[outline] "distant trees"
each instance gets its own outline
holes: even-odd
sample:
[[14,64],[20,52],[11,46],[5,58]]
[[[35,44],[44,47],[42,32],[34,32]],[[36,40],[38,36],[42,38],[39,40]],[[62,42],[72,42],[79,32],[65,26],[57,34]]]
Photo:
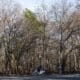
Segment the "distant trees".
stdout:
[[14,2],[15,1],[7,0],[5,1],[1,0],[0,3],[1,4],[0,7],[0,71],[1,73],[10,74],[28,74],[32,73],[32,71],[40,65],[44,67],[44,69],[48,72],[54,72],[62,74],[62,73],[67,72],[76,72],[80,71],[80,48],[80,40],[79,42],[80,36],[80,13],[79,4],[73,5],[70,4],[72,3],[68,0],[60,0],[59,4],[58,2],[57,2],[51,5],[51,7],[49,7],[43,3],[41,5],[38,9],[38,10],[33,13],[33,12],[28,9],[25,9],[22,13],[22,11],[19,5]]
[[[72,23],[73,22],[71,18],[72,12],[70,12],[71,10],[71,4],[68,2],[70,1],[62,0],[61,1],[60,3],[56,3],[55,5],[52,5],[52,8],[53,12],[52,10],[53,14],[53,22],[55,23],[54,27],[56,27],[57,31],[55,34],[56,37],[57,35],[58,43],[59,43],[58,50],[59,52],[58,53],[59,59],[58,57],[59,61],[58,64],[59,62],[59,67],[58,67],[60,75],[63,71],[64,69],[64,67],[65,65],[63,61],[66,61],[62,59],[65,58],[62,56],[65,56],[65,52],[64,54],[66,46],[65,43],[65,41],[69,39],[69,36],[70,38],[72,34],[68,34],[70,35],[66,34],[70,32],[69,31],[68,29],[69,29]],[[67,30],[68,32],[66,32]]]
[[[58,63],[60,64],[58,66],[60,67],[58,67],[60,75],[62,73],[64,73],[66,64],[66,57],[68,56],[67,52],[69,48],[70,50],[71,45],[70,44],[67,48],[68,40],[69,40],[72,42],[73,40],[74,39],[70,40],[72,36],[75,34],[73,33],[77,33],[75,32],[79,30],[78,26],[75,26],[74,19],[73,15],[74,16],[76,17],[75,12],[75,8],[74,11],[72,11],[70,10],[74,7],[70,4],[69,0],[68,1],[64,0],[61,0],[61,2],[56,4],[57,5],[53,5],[52,7],[53,13],[53,22],[55,23],[54,27],[56,27],[57,32],[55,34],[55,38],[57,36],[58,41],[59,45],[58,48],[57,46],[59,53],[58,51],[59,56],[58,54],[59,58],[58,57],[59,61]],[[69,53],[70,55],[70,52]]]
[[[20,28],[21,25],[20,26],[19,20],[21,15],[19,12],[19,7],[13,1],[7,0],[6,1],[1,0],[0,3],[1,5],[0,6],[1,6],[1,9],[0,9],[0,15],[1,17],[0,17],[1,19],[0,19],[1,21],[0,22],[1,29],[2,31],[1,31],[1,34],[2,34],[2,39],[3,41],[2,42],[3,42],[3,48],[4,48],[4,64],[5,64],[5,70],[4,70],[6,72],[7,75],[9,73],[11,74],[11,71],[12,71],[12,58],[14,54],[13,54],[13,42],[15,46],[15,44],[17,45],[16,43],[14,43],[15,41],[17,41],[17,40],[13,40],[16,39],[18,37],[18,35],[20,35],[20,34],[18,34],[19,32],[18,29]],[[18,12],[20,15],[18,15]],[[15,22],[18,21],[18,23]],[[18,26],[17,24],[19,24]],[[17,25],[17,27],[16,26]],[[17,31],[15,32],[15,31]],[[17,34],[15,35],[15,34]],[[16,25],[15,24],[16,24]],[[16,30],[17,29],[17,30]],[[18,33],[17,33],[18,32]],[[16,36],[17,35],[17,36]],[[15,36],[15,37],[14,37]],[[16,53],[15,54],[16,54]]]

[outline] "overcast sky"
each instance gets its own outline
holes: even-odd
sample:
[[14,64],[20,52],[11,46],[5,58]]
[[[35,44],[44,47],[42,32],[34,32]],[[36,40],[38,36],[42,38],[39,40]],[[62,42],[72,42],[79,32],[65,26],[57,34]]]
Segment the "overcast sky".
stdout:
[[[22,8],[27,8],[34,11],[36,7],[40,5],[41,1],[42,1],[44,0],[14,0],[17,2],[21,5]],[[50,4],[54,1],[56,0],[45,0],[46,3],[49,4]]]
[[[49,4],[47,5],[54,3],[55,1],[59,1],[61,0],[15,0],[16,2],[20,4],[23,9],[26,8],[27,8],[33,11],[37,8],[36,7],[40,5],[41,3],[41,1],[44,1],[44,3]],[[71,0],[69,1],[74,2],[76,0]]]

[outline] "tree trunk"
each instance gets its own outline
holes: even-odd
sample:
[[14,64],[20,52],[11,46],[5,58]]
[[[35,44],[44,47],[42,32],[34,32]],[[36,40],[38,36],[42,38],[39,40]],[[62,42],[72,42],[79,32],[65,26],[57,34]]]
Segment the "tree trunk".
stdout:
[[19,73],[19,62],[17,60],[16,65],[16,71],[18,75]]
[[62,59],[61,61],[62,57],[61,53],[59,53],[59,67],[58,71],[59,69],[59,74],[62,74]]

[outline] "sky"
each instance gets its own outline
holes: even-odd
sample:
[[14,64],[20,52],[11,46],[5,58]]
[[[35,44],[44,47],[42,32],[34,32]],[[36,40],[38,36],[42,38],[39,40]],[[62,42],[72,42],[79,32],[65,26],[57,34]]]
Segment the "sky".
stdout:
[[[42,0],[15,0],[16,2],[20,4],[23,9],[26,8],[27,8],[33,11],[37,8],[36,7],[40,5],[41,1],[44,1]],[[55,0],[45,0],[46,3],[49,4],[53,2]]]
[[[52,4],[56,1],[60,1],[58,0],[15,0],[16,2],[20,4],[23,9],[26,8],[31,9],[29,10],[35,11],[35,10],[41,3],[41,2],[45,1],[43,2],[46,3],[48,5]],[[76,0],[71,0],[69,1],[74,2]]]

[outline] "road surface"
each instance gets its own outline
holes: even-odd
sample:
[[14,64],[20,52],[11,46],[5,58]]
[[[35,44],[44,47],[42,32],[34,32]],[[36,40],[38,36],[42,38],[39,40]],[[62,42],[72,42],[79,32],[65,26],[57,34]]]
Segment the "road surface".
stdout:
[[3,76],[5,77],[0,77],[0,80],[80,80],[80,75],[78,74],[74,74],[76,75],[51,75],[43,76],[45,75],[39,76],[29,76],[17,77],[7,77]]

